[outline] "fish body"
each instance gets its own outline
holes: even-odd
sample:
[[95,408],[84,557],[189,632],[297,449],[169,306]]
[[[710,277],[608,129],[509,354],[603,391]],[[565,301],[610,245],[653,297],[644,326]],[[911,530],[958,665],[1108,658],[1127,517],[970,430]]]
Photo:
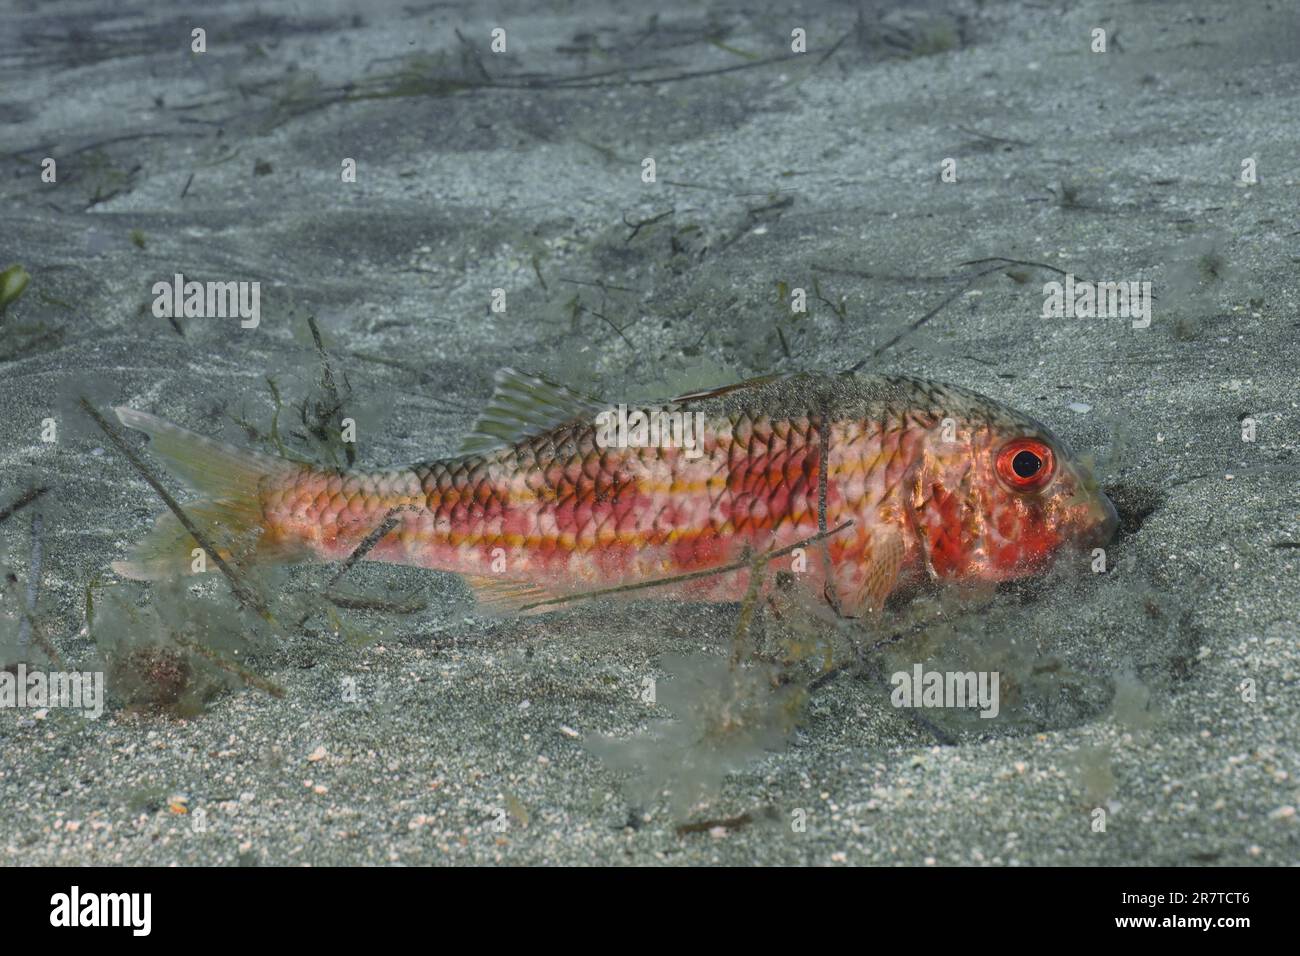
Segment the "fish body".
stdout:
[[[1042,571],[1063,547],[1105,543],[1116,525],[1115,511],[1085,468],[1044,425],[969,390],[906,377],[808,373],[753,381],[652,404],[615,408],[507,369],[466,454],[386,471],[342,471],[297,464],[212,442],[140,412],[118,409],[122,422],[146,431],[176,472],[209,497],[192,508],[238,561],[344,560],[368,545],[364,558],[465,574],[484,604],[504,609],[542,611],[581,594],[632,587],[634,596],[710,601],[742,599],[758,559],[768,579],[782,570],[845,617],[880,609],[890,594],[919,580],[1002,581]],[[193,541],[168,514],[130,560],[114,566],[129,577],[158,577],[185,570]]]

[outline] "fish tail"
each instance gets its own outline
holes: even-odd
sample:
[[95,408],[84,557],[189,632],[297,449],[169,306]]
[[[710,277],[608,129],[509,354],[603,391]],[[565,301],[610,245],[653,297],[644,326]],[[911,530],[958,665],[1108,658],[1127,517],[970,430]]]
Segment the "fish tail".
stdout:
[[[121,423],[149,435],[151,450],[166,462],[168,469],[201,496],[199,500],[183,504],[183,511],[223,559],[243,564],[287,559],[282,549],[262,538],[267,528],[260,494],[267,480],[285,477],[303,466],[198,435],[155,416],[125,407],[114,408]],[[138,543],[126,560],[113,562],[112,568],[123,577],[141,580],[159,580],[212,569],[211,556],[199,553],[203,547],[170,510],[157,517],[153,529]]]

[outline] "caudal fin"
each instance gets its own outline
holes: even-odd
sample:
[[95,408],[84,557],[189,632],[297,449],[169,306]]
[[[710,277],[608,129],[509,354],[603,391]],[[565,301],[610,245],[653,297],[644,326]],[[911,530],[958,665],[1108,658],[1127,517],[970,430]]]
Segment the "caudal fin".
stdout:
[[[193,433],[158,417],[122,406],[114,409],[121,423],[144,432],[151,438],[150,450],[164,460],[170,471],[201,495],[200,500],[183,503],[182,508],[223,558],[240,562],[273,560],[283,555],[262,540],[264,525],[260,491],[265,478],[285,475],[302,466],[285,460],[244,449]],[[202,547],[169,510],[158,516],[152,530],[138,543],[128,559],[112,563],[113,570],[127,578],[157,580],[195,572],[194,549]],[[213,569],[208,555],[202,563]]]

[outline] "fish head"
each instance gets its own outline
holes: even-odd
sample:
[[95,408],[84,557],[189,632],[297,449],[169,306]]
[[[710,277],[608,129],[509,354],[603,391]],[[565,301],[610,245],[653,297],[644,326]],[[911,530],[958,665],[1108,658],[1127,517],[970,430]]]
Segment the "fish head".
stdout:
[[1041,423],[1012,410],[999,406],[980,409],[977,415],[958,419],[960,425],[945,437],[938,428],[929,434],[914,498],[919,538],[934,577],[972,581],[1005,581],[1042,573],[1064,549],[1091,550],[1109,542],[1119,521],[1115,508],[1099,487],[1088,463],[1073,454],[1066,444]]

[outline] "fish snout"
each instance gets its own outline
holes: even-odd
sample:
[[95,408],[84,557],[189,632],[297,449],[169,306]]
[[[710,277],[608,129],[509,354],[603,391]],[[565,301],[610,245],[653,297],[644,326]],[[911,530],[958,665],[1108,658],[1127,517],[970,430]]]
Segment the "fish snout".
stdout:
[[1102,547],[1110,542],[1118,528],[1119,516],[1113,504],[1106,495],[1098,491],[1086,508],[1080,524],[1080,542],[1086,548]]

